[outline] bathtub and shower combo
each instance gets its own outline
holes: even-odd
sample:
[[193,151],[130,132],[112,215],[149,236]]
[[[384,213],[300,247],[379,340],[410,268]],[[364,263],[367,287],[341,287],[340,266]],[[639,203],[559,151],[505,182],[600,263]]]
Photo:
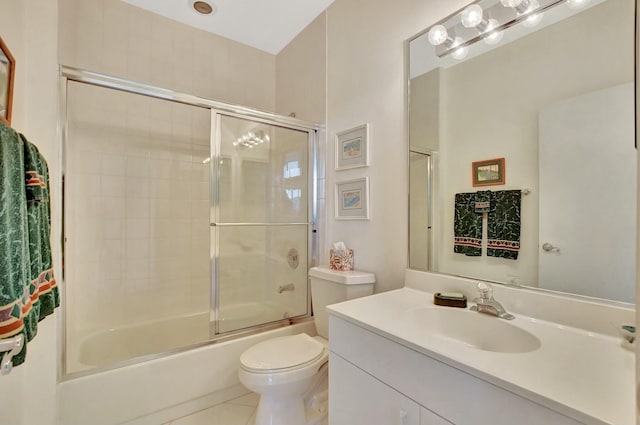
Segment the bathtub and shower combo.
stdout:
[[[313,330],[307,271],[315,259],[318,125],[298,120],[72,68],[60,67],[60,125],[63,208],[63,307],[59,415],[63,423],[151,423],[244,392],[236,377],[239,353],[264,338]],[[96,403],[96,395],[109,402]]]

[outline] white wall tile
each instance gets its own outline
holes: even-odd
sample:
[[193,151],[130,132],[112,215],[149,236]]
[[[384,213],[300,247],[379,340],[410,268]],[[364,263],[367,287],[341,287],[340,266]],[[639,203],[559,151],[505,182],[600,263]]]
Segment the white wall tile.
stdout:
[[127,177],[126,182],[126,198],[149,198],[150,194],[150,186],[149,179],[145,177]]
[[126,215],[127,219],[145,218],[149,217],[149,198],[137,199],[128,198],[126,201]]
[[147,240],[149,237],[149,227],[150,227],[148,219],[143,219],[129,218],[125,221],[126,225],[126,240],[137,239],[142,239]]

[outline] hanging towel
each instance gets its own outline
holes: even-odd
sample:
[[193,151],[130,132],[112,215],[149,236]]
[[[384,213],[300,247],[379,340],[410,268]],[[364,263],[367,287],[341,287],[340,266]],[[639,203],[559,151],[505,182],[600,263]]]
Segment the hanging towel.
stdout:
[[[50,216],[48,182],[48,171],[46,162],[37,149],[11,128],[0,122],[0,196],[2,200],[0,207],[0,339],[12,337],[22,333],[28,343],[37,334],[37,323],[59,305],[59,296],[52,269],[49,237],[50,233]],[[26,342],[21,352],[11,360],[15,367],[24,361],[27,350]]]
[[482,214],[475,213],[475,193],[457,193],[455,196],[454,209],[454,252],[471,256],[481,256],[482,232]]
[[493,192],[493,204],[494,210],[488,215],[487,228],[487,255],[490,256],[508,259],[517,260],[520,247],[521,219],[521,190],[509,190],[507,191],[499,191]]
[[492,195],[492,191],[480,191],[475,193],[475,197],[474,206],[475,212],[481,214],[486,212],[487,213],[493,211]]

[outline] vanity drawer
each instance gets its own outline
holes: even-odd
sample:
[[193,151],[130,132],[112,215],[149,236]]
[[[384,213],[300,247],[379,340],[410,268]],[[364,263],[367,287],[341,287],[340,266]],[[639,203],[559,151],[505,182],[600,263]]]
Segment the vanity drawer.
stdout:
[[543,424],[566,425],[576,425],[590,422],[580,422],[446,364],[332,315],[330,321],[330,350],[431,411],[457,425],[478,425],[480,418],[490,419],[491,425],[536,425]]

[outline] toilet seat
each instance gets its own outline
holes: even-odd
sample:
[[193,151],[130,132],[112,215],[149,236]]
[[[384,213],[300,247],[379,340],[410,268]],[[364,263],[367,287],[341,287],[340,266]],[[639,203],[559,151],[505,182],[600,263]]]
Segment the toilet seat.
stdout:
[[321,359],[327,357],[327,351],[324,344],[306,334],[302,333],[297,335],[274,338],[257,344],[244,352],[240,358],[241,368],[250,373],[268,374],[289,372],[304,368],[317,362]]

